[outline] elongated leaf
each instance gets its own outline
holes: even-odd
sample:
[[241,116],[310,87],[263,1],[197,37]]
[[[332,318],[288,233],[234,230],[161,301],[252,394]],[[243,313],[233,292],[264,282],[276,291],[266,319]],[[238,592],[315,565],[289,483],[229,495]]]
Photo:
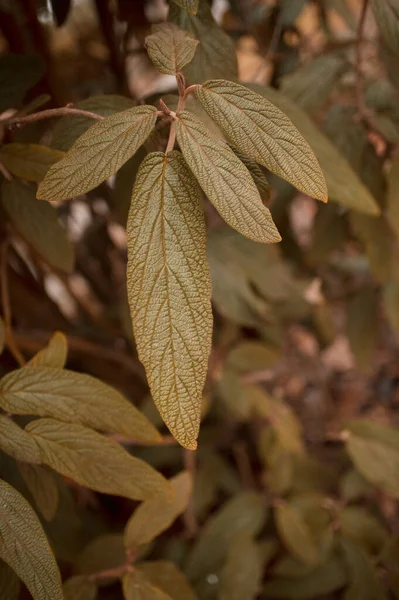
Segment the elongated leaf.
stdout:
[[40,451],[32,437],[30,436],[13,421],[9,418],[3,415],[0,415],[0,449],[17,460],[40,464],[41,460]]
[[145,577],[142,573],[135,569],[134,571],[126,573],[122,581],[123,593],[125,600],[172,600],[172,598],[158,588],[152,585]]
[[66,364],[68,348],[66,336],[61,331],[56,331],[50,339],[47,346],[36,354],[26,365],[32,367],[49,367],[58,369],[62,369]]
[[18,600],[19,596],[20,588],[20,581],[15,573],[4,561],[0,560],[0,598],[4,598],[6,600]]
[[259,193],[251,176],[248,171],[227,145],[212,135],[194,115],[185,111],[179,115],[177,122],[177,138],[184,157],[197,180],[208,197],[228,224],[244,235],[256,241],[267,242],[277,242],[281,239],[273,222],[270,212],[262,203]]
[[341,544],[349,572],[349,576],[350,584],[344,594],[344,600],[357,600],[361,598],[363,600],[387,600],[388,598],[383,589],[382,584],[378,579],[375,567],[362,548],[347,539],[341,539]]
[[174,563],[168,561],[160,560],[158,561],[148,561],[138,564],[137,568],[145,577],[150,583],[170,596],[174,600],[197,600],[193,590],[185,576]]
[[5,410],[14,414],[25,415],[35,415],[43,417],[51,417],[64,421],[77,423],[105,431],[133,437],[139,440],[156,442],[159,438],[159,434],[146,417],[130,403],[117,391],[101,381],[90,376],[67,370],[38,366],[33,367],[29,366],[7,374],[0,382],[0,406]]
[[306,564],[316,564],[318,560],[318,549],[315,543],[311,532],[307,524],[303,519],[300,513],[292,506],[285,502],[277,505],[275,511],[276,524],[283,542],[287,548],[293,555]]
[[143,162],[139,171],[133,193],[127,228],[128,260],[128,294],[135,338],[140,359],[144,364],[153,398],[165,422],[178,441],[187,448],[195,449],[199,429],[202,395],[211,343],[212,324],[210,279],[206,256],[205,224],[197,185],[179,152],[171,152],[166,155],[162,153],[151,153]]
[[251,535],[244,531],[239,533],[235,536],[229,549],[226,562],[221,577],[220,600],[254,600],[259,592],[262,573],[261,555],[258,547]]
[[119,445],[112,440],[80,425],[59,422],[53,419],[39,419],[28,424],[25,430],[33,436],[39,446],[43,462],[63,475],[72,479],[79,484],[104,493],[124,496],[136,500],[148,499],[155,495],[169,492],[169,486],[166,480],[146,463],[130,455]]
[[148,54],[158,71],[164,74],[175,75],[187,64],[192,60],[199,42],[189,36],[177,26],[172,23],[163,23],[152,26],[152,33],[145,38],[145,42]]
[[235,146],[259,163],[289,182],[301,191],[323,201],[327,201],[327,187],[319,164],[311,148],[287,116],[262,96],[239,84],[223,80],[211,80],[196,88],[196,96],[210,116],[218,123]]
[[57,200],[83,194],[93,189],[112,175],[136,152],[149,135],[156,121],[156,107],[144,105],[136,107],[114,114],[95,124],[78,139],[62,160],[51,167],[44,180],[40,185],[37,194],[37,198],[45,200]]
[[382,37],[387,46],[395,55],[399,55],[399,3],[395,0],[386,0],[382,2],[379,0],[371,0],[371,6]]
[[46,146],[35,144],[10,143],[3,146],[0,150],[0,159],[6,168],[16,177],[32,182],[41,182],[50,167],[64,157],[64,153]]
[[4,481],[0,479],[0,556],[17,574],[23,581],[35,600],[63,600],[60,574],[56,562],[39,521],[33,510],[25,499],[12,487]]
[[258,164],[252,159],[248,157],[237,149],[230,143],[229,146],[234,153],[243,163],[246,167],[250,173],[254,182],[257,187],[261,197],[262,201],[269,200],[270,196],[270,186],[263,172]]
[[26,484],[34,500],[39,511],[47,521],[51,521],[54,517],[58,506],[59,496],[59,492],[56,477],[54,473],[46,468],[36,465],[27,464],[25,462],[18,465],[20,473]]
[[196,14],[198,9],[199,1],[200,0],[173,0],[174,3],[184,9],[193,14]]
[[378,215],[380,210],[374,198],[347,161],[332,143],[318,128],[306,112],[301,109],[280,92],[268,87],[251,84],[250,88],[274,104],[290,118],[295,126],[304,137],[311,147],[317,157],[326,179],[329,198],[343,206],[373,215]]
[[25,56],[25,55],[9,54],[1,55],[0,62],[0,89],[2,90],[0,102],[0,113],[9,108],[17,107],[23,99],[27,91],[39,81],[44,73],[45,66],[40,56],[34,55]]
[[1,201],[13,227],[33,248],[40,256],[44,260],[53,266],[66,272],[72,272],[74,261],[74,253],[73,248],[58,220],[56,210],[49,204],[41,203],[36,200],[34,188],[14,179],[12,182],[3,182]]
[[63,586],[64,600],[95,600],[97,593],[97,587],[94,582],[89,580],[85,577],[79,576],[74,576],[66,581]]
[[175,496],[168,501],[161,497],[151,499],[143,503],[136,509],[126,525],[124,537],[126,549],[135,548],[151,541],[158,535],[170,527],[175,520],[185,509],[189,501],[192,491],[192,480],[191,476],[188,472],[184,472],[170,480],[171,485],[175,492]]

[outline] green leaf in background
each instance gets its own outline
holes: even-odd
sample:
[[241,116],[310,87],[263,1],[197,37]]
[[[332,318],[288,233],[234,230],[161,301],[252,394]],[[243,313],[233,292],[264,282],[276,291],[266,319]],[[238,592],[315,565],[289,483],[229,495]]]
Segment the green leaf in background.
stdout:
[[345,158],[327,137],[319,129],[306,112],[301,109],[282,93],[268,87],[252,84],[248,87],[264,97],[286,114],[309,144],[319,162],[326,179],[329,199],[343,206],[373,215],[378,215],[380,210],[374,198]]
[[399,433],[395,430],[371,421],[358,421],[350,423],[345,434],[346,447],[349,454],[356,467],[365,478],[378,488],[399,500]]
[[4,415],[0,414],[0,449],[17,460],[40,464],[41,460],[40,451],[32,437],[30,436],[13,421]]
[[1,201],[14,229],[38,254],[42,259],[52,266],[65,272],[69,273],[73,270],[74,262],[74,252],[73,247],[58,220],[56,210],[50,204],[38,202],[35,197],[35,189],[29,185],[24,185],[21,181],[14,180],[9,182],[3,182],[1,193]]
[[284,544],[293,555],[306,564],[314,565],[318,562],[319,556],[319,552],[311,531],[299,512],[293,506],[286,502],[281,502],[276,506],[275,511],[276,526]]
[[24,56],[10,53],[0,57],[0,87],[1,91],[0,108],[0,113],[9,108],[15,108],[20,104],[28,90],[34,86],[41,78],[44,74],[45,68],[42,58],[37,55]]
[[88,129],[75,143],[62,160],[51,167],[44,180],[40,185],[36,197],[43,200],[58,200],[68,198],[85,193],[93,189],[112,175],[135,153],[148,137],[156,122],[157,112],[155,106],[143,105],[114,114],[97,123]]
[[179,114],[176,127],[177,131],[177,139],[184,157],[205,193],[227,223],[242,234],[256,241],[265,242],[276,242],[281,240],[280,236],[273,222],[270,212],[262,203],[259,193],[251,176],[247,169],[226,144],[219,140],[192,114],[185,111]]
[[399,55],[399,4],[397,0],[386,0],[382,2],[379,0],[371,0],[371,6],[381,35],[386,45],[395,55]]
[[[147,153],[143,145],[141,146],[132,158],[121,167],[116,174],[112,197],[113,197],[113,205],[118,219],[121,224],[126,227],[130,206],[131,204],[132,192],[140,165],[145,158]],[[129,328],[131,331],[131,325],[129,321]]]
[[243,340],[233,347],[227,357],[227,365],[231,368],[243,373],[253,371],[259,371],[268,369],[274,366],[281,359],[281,354],[277,348],[259,341],[249,340]]
[[231,149],[234,153],[243,163],[249,171],[256,186],[257,187],[262,200],[264,202],[270,199],[270,195],[271,189],[269,184],[262,170],[258,164],[252,159],[248,157],[237,149],[234,145],[228,144]]
[[37,508],[47,521],[51,521],[54,517],[58,508],[59,498],[59,493],[56,475],[50,470],[45,467],[30,464],[23,462],[18,465],[19,471],[27,487],[33,498]]
[[388,178],[387,212],[386,217],[396,236],[399,238],[399,154],[397,154],[392,161],[391,167]]
[[161,497],[148,500],[135,509],[125,528],[124,542],[127,549],[134,549],[141,545],[151,542],[157,536],[170,527],[179,515],[183,513],[187,506],[192,493],[192,477],[186,470],[170,480],[170,484],[174,491],[174,496],[170,500]]
[[65,582],[63,586],[64,600],[95,600],[97,593],[97,587],[95,583],[87,578],[82,576],[74,576],[69,579]]
[[170,491],[169,483],[157,472],[144,462],[132,456],[116,442],[80,425],[59,422],[53,419],[39,419],[28,424],[25,430],[32,435],[40,448],[43,463],[56,470],[64,476],[72,479],[81,485],[103,493],[123,496],[136,500],[144,500],[160,494],[167,496]]
[[351,540],[356,544],[363,548],[366,553],[370,555],[379,555],[388,539],[388,534],[383,525],[377,518],[362,507],[354,506],[346,506],[340,511],[339,516],[340,529],[342,536]]
[[0,479],[0,556],[16,573],[22,580],[35,600],[63,600],[60,574],[56,562],[37,516],[26,500],[12,486]]
[[32,358],[25,366],[32,367],[48,367],[58,369],[62,369],[65,365],[67,359],[68,345],[66,336],[61,331],[56,331],[50,339],[46,347],[35,354]]
[[381,583],[378,579],[374,564],[360,547],[347,539],[342,538],[340,541],[342,547],[343,553],[349,572],[349,584],[343,596],[344,600],[378,600],[388,600],[388,597],[384,591]]
[[[67,152],[80,136],[84,134],[94,123],[93,119],[89,117],[73,115],[67,115],[58,120],[53,129],[52,136],[52,147],[62,151]],[[77,108],[98,114],[103,117],[107,117],[119,112],[132,108],[135,102],[130,98],[117,95],[101,95],[99,96],[93,96],[82,101],[76,104]]]
[[208,265],[206,259],[206,238],[204,217],[197,184],[179,152],[153,153],[147,156],[140,168],[133,193],[127,228],[128,262],[127,268],[129,305],[131,311],[134,335],[140,359],[145,367],[153,399],[170,431],[182,445],[190,449],[195,449],[199,429],[203,386],[205,381],[212,334],[211,287]]
[[193,59],[184,69],[184,73],[190,84],[200,83],[210,78],[225,77],[233,80],[237,79],[237,61],[235,45],[230,36],[224,32],[214,19],[208,2],[201,0],[198,6],[197,14],[192,14],[183,8],[180,8],[174,4],[170,4],[168,20],[189,33],[200,42]]
[[173,562],[161,560],[155,561],[148,561],[137,564],[136,568],[151,584],[165,593],[175,600],[197,600],[196,596],[190,584],[183,573]]
[[146,417],[117,391],[101,381],[91,376],[67,370],[39,366],[29,367],[9,372],[0,382],[0,407],[13,414],[51,417],[64,421],[76,423],[112,433],[117,433],[143,441],[156,443],[161,437]]
[[197,13],[199,2],[201,0],[173,0],[174,3],[178,6],[195,15]]
[[347,333],[351,348],[355,356],[357,365],[362,372],[369,373],[373,366],[373,359],[376,349],[378,329],[377,326],[377,309],[378,309],[376,292],[370,287],[363,287],[354,295],[349,304],[347,322]]
[[234,145],[254,160],[289,182],[301,191],[323,201],[327,201],[327,188],[323,173],[311,148],[287,116],[269,101],[248,88],[233,82],[221,79],[206,81],[203,85],[196,88],[196,96],[210,116],[217,122]]
[[51,166],[63,158],[64,154],[63,152],[53,149],[43,145],[34,144],[10,143],[3,145],[0,149],[0,159],[4,165],[12,175],[30,182],[34,182],[38,183],[42,181],[48,170]]
[[399,335],[399,274],[394,272],[394,277],[384,285],[382,292],[383,302],[384,307],[387,319],[390,325],[396,334]]
[[260,590],[260,585],[262,578],[262,567],[260,550],[252,536],[245,531],[241,531],[233,539],[229,548],[225,564],[221,576],[219,600],[254,600],[257,596]]
[[340,494],[347,503],[354,502],[370,495],[373,491],[373,487],[356,469],[352,468],[344,474],[340,481]]
[[192,60],[199,42],[191,37],[177,26],[172,23],[163,23],[152,26],[152,33],[144,39],[147,51],[152,62],[160,73],[171,75],[176,75],[187,64]]
[[4,598],[4,600],[18,600],[20,591],[20,580],[12,569],[2,560],[0,560],[0,598]]
[[396,260],[395,242],[390,229],[384,217],[375,218],[355,212],[350,215],[350,222],[357,237],[363,244],[369,263],[370,270],[375,279],[379,282],[385,283],[391,278]]
[[152,585],[141,572],[136,569],[125,574],[122,581],[123,595],[125,600],[172,600],[172,598],[157,587]]

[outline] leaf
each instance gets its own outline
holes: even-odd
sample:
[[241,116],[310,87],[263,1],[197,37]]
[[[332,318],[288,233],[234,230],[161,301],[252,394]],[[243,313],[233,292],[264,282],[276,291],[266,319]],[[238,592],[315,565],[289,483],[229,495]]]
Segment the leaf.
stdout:
[[153,498],[143,503],[136,509],[125,526],[124,542],[127,549],[133,549],[139,546],[150,542],[164,531],[169,528],[180,514],[186,509],[192,493],[192,478],[189,472],[185,471],[170,480],[171,485],[175,493],[173,497],[169,500],[162,497],[157,498]]
[[0,414],[0,449],[17,460],[36,463],[40,464],[41,460],[40,451],[33,439],[10,418]]
[[[78,555],[75,562],[75,570],[79,573],[88,576],[102,571],[116,568],[126,561],[126,555],[123,543],[123,535],[118,533],[107,533],[96,537],[89,542]],[[115,575],[105,579],[104,584],[109,583],[119,578]]]
[[[53,129],[52,143],[52,147],[65,152],[69,150],[79,137],[85,133],[94,123],[93,119],[89,117],[72,115],[67,115],[58,120]],[[134,106],[134,101],[130,98],[117,95],[101,95],[88,98],[76,104],[77,108],[98,114],[103,117],[107,117],[115,113],[126,110]]]
[[244,531],[242,531],[235,536],[230,546],[225,564],[221,576],[219,600],[254,600],[258,594],[262,577],[262,569],[261,558],[258,546],[254,541],[251,535]]
[[177,74],[187,64],[193,59],[197,46],[199,42],[190,37],[176,25],[172,23],[163,23],[152,26],[152,33],[145,38],[145,45],[150,58],[153,63],[159,72],[164,74],[173,75]]
[[267,345],[263,342],[251,340],[243,340],[236,345],[229,353],[227,359],[228,366],[242,372],[258,371],[271,368],[281,359],[281,353],[275,347]]
[[160,438],[159,433],[137,408],[129,402],[116,390],[99,380],[91,376],[67,370],[50,367],[35,366],[34,368],[28,367],[8,373],[0,382],[0,406],[5,410],[14,414],[52,417],[59,420],[76,423],[108,432],[122,434],[140,441],[157,442]]
[[125,600],[173,600],[170,596],[166,594],[158,588],[152,585],[146,579],[144,575],[136,569],[130,572],[128,571],[124,576],[122,582],[123,593]]
[[271,189],[269,184],[262,170],[256,162],[248,157],[242,153],[231,144],[228,144],[230,148],[234,153],[243,163],[249,171],[255,184],[258,189],[260,195],[263,202],[270,199],[270,193]]
[[354,209],[372,215],[378,215],[380,211],[376,202],[367,188],[353,170],[348,162],[305,112],[297,106],[285,96],[272,88],[251,84],[250,88],[270,101],[286,114],[307,141],[315,154],[326,179],[329,199],[347,208]]
[[233,80],[237,79],[237,60],[234,42],[229,35],[225,33],[212,16],[211,8],[208,2],[201,0],[198,5],[197,14],[193,14],[171,3],[169,10],[168,20],[189,33],[200,42],[193,59],[184,69],[184,74],[190,83],[201,83],[209,78],[225,77]]
[[20,591],[20,581],[15,573],[4,561],[0,560],[0,598],[7,600],[18,600]]
[[292,25],[302,11],[307,1],[308,0],[280,0],[280,11],[279,18],[285,27]]
[[399,237],[399,155],[396,155],[392,162],[388,178],[388,184],[387,207],[386,217],[396,236]]
[[39,446],[43,462],[63,475],[72,479],[81,485],[103,493],[123,496],[136,500],[144,500],[158,494],[168,494],[169,488],[167,481],[158,473],[144,462],[130,455],[119,445],[112,440],[80,425],[62,423],[52,419],[39,419],[28,424],[25,430],[33,436]]
[[[132,196],[132,192],[140,165],[147,155],[144,146],[141,146],[132,158],[120,168],[115,177],[115,181],[113,191],[113,204],[119,221],[125,228],[127,222]],[[129,318],[129,335],[132,336],[131,331],[130,315]]]
[[346,436],[346,447],[350,457],[361,474],[370,482],[378,488],[399,500],[399,435],[397,431],[373,422],[363,421],[355,421],[350,424]]
[[397,336],[399,333],[399,283],[398,274],[394,273],[394,278],[386,283],[382,290],[383,294],[383,299],[384,307],[387,318],[390,325],[393,329]]
[[40,512],[47,521],[52,521],[57,511],[59,499],[59,493],[57,481],[54,473],[46,468],[37,465],[33,465],[22,462],[18,466],[21,475],[25,483],[35,502],[36,506]]
[[249,172],[228,146],[212,135],[194,115],[185,111],[179,114],[176,127],[177,133],[177,139],[184,157],[205,193],[227,223],[242,234],[256,241],[267,242],[278,242],[281,238],[274,224],[269,210],[263,205],[258,191]]
[[137,564],[136,568],[152,585],[161,590],[175,600],[196,600],[196,596],[184,574],[178,568],[173,562],[161,560],[155,561],[148,561]]
[[128,295],[135,339],[140,359],[145,367],[152,396],[166,424],[179,443],[190,449],[195,449],[200,421],[202,397],[212,336],[211,287],[206,255],[205,223],[197,185],[179,152],[153,153],[147,156],[140,168],[133,193],[127,228],[128,262]]
[[350,584],[343,596],[344,600],[377,600],[387,600],[387,596],[383,590],[382,585],[378,580],[374,565],[360,547],[346,539],[341,539],[341,544],[346,562],[349,570]]
[[373,488],[370,484],[356,469],[352,468],[344,474],[340,481],[340,494],[347,503],[351,502],[355,502],[371,494]]
[[244,531],[255,536],[261,529],[268,516],[267,506],[261,496],[253,492],[241,492],[229,501],[215,514],[207,521],[188,558],[186,573],[191,580],[197,580],[221,566],[226,556],[231,543],[237,533]]
[[197,87],[195,93],[197,98],[211,117],[217,122],[235,146],[254,160],[289,182],[301,191],[323,201],[327,201],[327,187],[319,164],[311,148],[287,116],[269,101],[248,88],[233,82],[222,80],[211,80]]
[[355,356],[358,367],[362,372],[370,372],[374,365],[373,358],[376,348],[378,330],[377,327],[377,300],[375,292],[371,287],[363,287],[355,294],[350,302],[348,310],[347,333],[352,350]]
[[43,200],[59,200],[83,194],[93,189],[112,175],[135,153],[148,137],[155,124],[157,116],[156,107],[143,105],[114,114],[95,124],[78,139],[62,160],[51,167],[44,180],[40,185],[36,197]]
[[5,325],[3,320],[0,316],[0,354],[3,352],[5,343],[6,336]]
[[367,256],[370,270],[378,282],[384,283],[389,280],[392,274],[396,260],[394,240],[390,229],[384,217],[376,218],[361,214],[354,213],[350,215],[350,221],[354,232],[364,246]]
[[292,506],[286,502],[280,502],[275,509],[275,513],[276,525],[283,542],[287,548],[293,555],[306,564],[315,565],[318,561],[319,553],[311,532],[307,524],[302,518],[300,513]]
[[66,336],[61,331],[56,331],[50,339],[47,346],[34,355],[30,361],[24,366],[31,367],[49,367],[57,369],[62,369],[65,365],[67,359],[68,345]]
[[339,516],[340,531],[343,537],[348,539],[363,548],[366,553],[370,555],[379,555],[388,540],[387,532],[382,524],[378,519],[361,507],[355,506],[346,506],[340,511]]
[[34,188],[19,181],[14,180],[10,182],[3,182],[1,193],[1,201],[13,227],[38,254],[46,262],[56,268],[68,273],[73,270],[74,260],[74,250],[58,220],[56,210],[49,204],[41,203],[36,200]]
[[30,182],[41,182],[50,167],[64,157],[64,153],[46,146],[35,144],[9,143],[1,147],[0,152],[0,159],[5,167],[9,170],[12,175]]
[[10,53],[0,56],[0,86],[1,92],[0,109],[0,113],[9,108],[14,108],[18,106],[24,98],[26,92],[36,84],[43,76],[45,68],[42,58],[37,55],[21,55]]
[[63,586],[64,600],[94,600],[97,596],[97,588],[96,584],[85,577],[79,576],[74,576],[69,579],[65,582]]
[[199,0],[173,0],[174,3],[178,6],[195,15],[197,13],[199,2]]
[[378,0],[371,0],[371,6],[381,35],[386,45],[395,55],[399,55],[399,5],[397,0],[385,0],[383,3]]
[[39,521],[33,510],[25,499],[12,487],[4,481],[0,480],[0,556],[16,573],[23,581],[35,600],[63,600],[60,574],[54,557]]

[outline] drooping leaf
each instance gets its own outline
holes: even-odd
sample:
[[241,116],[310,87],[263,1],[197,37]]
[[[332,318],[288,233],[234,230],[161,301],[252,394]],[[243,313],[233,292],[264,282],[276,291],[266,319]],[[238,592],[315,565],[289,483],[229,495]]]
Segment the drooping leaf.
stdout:
[[36,506],[40,512],[47,521],[51,521],[54,517],[57,510],[59,499],[59,492],[56,477],[54,473],[45,467],[30,464],[23,462],[18,465],[19,470],[24,481],[35,502]]
[[229,548],[226,561],[221,575],[220,592],[219,596],[220,600],[254,600],[258,594],[262,577],[262,568],[261,557],[259,549],[252,536],[245,531],[242,531],[235,536]]
[[355,295],[350,302],[348,311],[347,332],[351,347],[356,359],[357,365],[362,372],[370,372],[373,365],[373,358],[376,347],[378,330],[377,327],[377,298],[374,290],[368,287],[362,287]]
[[108,432],[121,434],[144,441],[157,442],[161,436],[141,412],[130,403],[117,391],[101,381],[91,376],[63,369],[39,366],[28,367],[8,373],[0,382],[0,406],[5,410],[14,414],[25,415],[35,415],[43,417],[51,417],[64,421],[76,423]]
[[73,271],[74,257],[74,250],[58,220],[56,210],[49,204],[38,202],[35,197],[35,190],[31,185],[26,185],[16,180],[9,182],[3,182],[1,201],[9,219],[17,232],[30,244],[40,257],[51,265],[67,273]]
[[30,182],[41,182],[50,167],[63,158],[64,153],[46,146],[35,144],[10,143],[4,145],[0,150],[0,159],[4,165],[12,175]]
[[399,155],[396,155],[393,160],[391,166],[388,179],[387,213],[387,219],[395,234],[399,239]]
[[125,600],[172,600],[172,598],[157,587],[152,585],[141,572],[136,569],[125,574],[122,581],[123,593]]
[[194,14],[171,3],[169,10],[168,20],[191,34],[200,42],[193,59],[183,70],[190,84],[200,83],[210,78],[225,77],[233,80],[237,79],[237,60],[234,42],[217,23],[213,17],[209,3],[201,0],[198,5],[198,12]]
[[40,185],[36,197],[43,200],[58,200],[86,193],[96,187],[116,172],[138,149],[148,137],[155,124],[157,112],[155,107],[147,105],[139,106],[114,114],[95,124],[78,139],[62,160],[51,167],[44,180]]
[[65,582],[63,586],[64,600],[95,600],[97,593],[97,587],[95,583],[87,578],[82,576],[74,576],[69,579]]
[[47,346],[35,354],[32,358],[26,365],[32,367],[49,367],[57,369],[62,369],[65,365],[67,359],[68,345],[66,336],[61,331],[56,331],[50,339]]
[[59,422],[53,419],[39,419],[28,424],[25,430],[33,436],[40,449],[43,462],[63,475],[72,479],[79,484],[104,493],[124,496],[136,500],[142,500],[150,498],[155,495],[169,493],[169,486],[166,480],[146,463],[132,456],[116,442],[80,425]]
[[1,56],[0,61],[0,89],[2,90],[0,104],[0,113],[9,108],[15,108],[20,104],[28,90],[32,87],[40,80],[44,73],[44,65],[42,59],[37,55],[21,55],[9,53]]
[[343,206],[373,215],[378,215],[380,211],[376,202],[367,188],[353,170],[348,162],[305,112],[281,93],[269,87],[251,84],[249,87],[259,94],[263,96],[285,113],[310,145],[319,162],[326,179],[329,199]]
[[11,419],[4,415],[0,415],[0,449],[17,460],[40,464],[41,458],[39,449],[33,439]]
[[212,135],[194,115],[185,111],[179,114],[176,127],[177,131],[177,139],[184,157],[205,193],[221,215],[229,225],[244,235],[256,241],[267,242],[276,242],[281,239],[274,224],[269,210],[263,205],[258,191],[249,172],[228,146]]
[[149,543],[157,536],[170,527],[175,520],[186,508],[192,493],[192,477],[186,470],[169,481],[175,493],[173,497],[168,501],[161,497],[148,500],[140,505],[134,512],[132,516],[127,523],[125,530],[124,539],[125,545],[127,549],[133,549],[143,544]]
[[197,13],[199,2],[199,0],[173,0],[174,3],[178,6],[195,15]]
[[19,596],[20,588],[20,581],[14,571],[2,560],[0,560],[0,598],[4,598],[6,600],[18,600]]
[[399,55],[399,3],[395,0],[385,0],[383,3],[378,0],[371,0],[371,6],[381,35],[386,45],[395,55]]
[[33,510],[20,493],[4,481],[0,479],[0,556],[16,573],[23,581],[35,600],[63,600],[60,574],[54,557],[39,521]]
[[182,571],[172,562],[161,560],[155,561],[148,561],[140,563],[136,567],[152,585],[161,590],[175,600],[197,600],[196,596],[191,586]]
[[172,23],[162,23],[157,25],[153,25],[151,35],[147,36],[145,40],[145,44],[150,58],[159,72],[164,74],[173,75],[177,74],[187,64],[192,60],[199,42],[188,35],[176,25]]
[[343,596],[344,600],[357,600],[361,598],[363,600],[387,600],[388,597],[383,590],[382,584],[378,579],[375,567],[362,548],[347,539],[342,538],[340,541],[349,572],[349,584]]
[[244,86],[225,80],[211,80],[196,88],[196,96],[209,114],[220,126],[235,146],[259,163],[289,182],[303,192],[323,201],[327,201],[327,187],[319,164],[311,148],[287,116],[269,101]]
[[311,531],[299,512],[293,506],[286,502],[282,502],[277,505],[275,511],[276,525],[283,542],[289,551],[296,557],[303,562],[307,564],[313,565],[317,563],[319,558],[318,549],[313,538]]
[[212,320],[210,299],[211,287],[205,247],[205,224],[197,185],[179,152],[153,153],[147,156],[140,168],[133,193],[127,228],[128,260],[128,294],[135,338],[140,359],[144,364],[153,398],[165,422],[180,444],[190,449],[195,449],[200,420],[202,394],[211,342]]

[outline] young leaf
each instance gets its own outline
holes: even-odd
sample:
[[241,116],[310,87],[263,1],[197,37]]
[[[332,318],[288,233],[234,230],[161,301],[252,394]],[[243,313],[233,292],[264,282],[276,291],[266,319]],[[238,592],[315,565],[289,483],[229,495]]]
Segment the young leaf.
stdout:
[[55,560],[38,518],[29,504],[20,493],[4,481],[0,479],[0,556],[16,573],[23,581],[35,600],[63,600],[60,574]]
[[73,270],[74,258],[74,250],[58,220],[56,210],[49,204],[41,203],[36,200],[34,188],[14,179],[12,182],[3,182],[1,202],[13,227],[33,248],[39,254],[41,258],[54,267],[68,273]]
[[144,364],[153,398],[165,422],[180,444],[190,449],[195,449],[200,422],[201,404],[212,334],[211,287],[206,255],[205,223],[197,185],[179,152],[171,152],[166,155],[162,153],[153,153],[147,156],[140,167],[133,193],[127,228],[128,262],[128,294],[134,333],[140,360]]
[[59,498],[59,492],[55,474],[47,468],[36,465],[32,465],[22,461],[18,466],[21,475],[32,496],[39,511],[47,521],[51,521],[54,517],[57,510]]
[[0,449],[17,460],[40,464],[41,460],[40,451],[32,437],[30,436],[13,421],[9,418],[3,415],[0,415]]
[[159,560],[157,561],[148,561],[140,563],[136,567],[152,585],[161,590],[175,600],[198,600],[190,584],[185,576],[173,562]]
[[172,598],[161,590],[150,583],[141,572],[135,569],[135,570],[126,573],[123,578],[122,583],[123,593],[125,600],[172,600]]
[[278,242],[281,238],[273,222],[270,212],[262,203],[259,193],[251,176],[246,168],[225,143],[219,140],[192,114],[185,111],[179,114],[176,127],[177,133],[177,139],[184,157],[205,193],[227,223],[242,234],[256,241],[265,242]]
[[95,583],[87,578],[82,576],[74,576],[69,579],[65,582],[63,586],[64,600],[95,600],[97,593],[97,587]]
[[35,415],[43,417],[51,417],[64,421],[76,423],[108,432],[121,434],[142,441],[157,442],[161,436],[144,415],[122,396],[119,392],[97,379],[88,375],[51,367],[28,366],[8,373],[0,382],[0,406],[9,413],[23,415]]
[[175,520],[185,509],[189,501],[192,491],[192,480],[191,476],[188,472],[183,472],[169,481],[176,494],[169,501],[162,497],[151,499],[143,503],[136,509],[126,525],[124,537],[124,542],[127,549],[136,548],[141,545],[151,542],[154,538],[170,527]]
[[142,500],[150,498],[156,494],[169,494],[169,485],[165,479],[147,464],[129,454],[117,443],[81,425],[62,423],[52,419],[38,419],[28,424],[25,430],[33,436],[40,449],[43,462],[63,475],[72,479],[79,484],[103,493],[123,496],[136,500]]
[[323,201],[327,201],[327,189],[325,180],[319,164],[311,148],[286,115],[260,95],[239,84],[224,80],[211,80],[196,88],[196,96],[210,116],[218,123],[235,146],[259,163],[289,182],[301,191]]
[[259,593],[262,576],[262,567],[260,549],[254,541],[251,535],[244,531],[237,534],[233,540],[228,552],[227,559],[221,575],[220,591],[219,600],[254,600]]
[[172,23],[161,23],[152,27],[152,34],[145,38],[145,44],[150,58],[159,72],[164,74],[175,75],[187,64],[191,61],[195,53],[196,48],[199,42],[189,36],[181,29]]
[[32,367],[49,367],[57,369],[62,369],[65,365],[67,358],[68,346],[66,337],[61,331],[56,331],[49,340],[48,345],[37,353],[26,365]]
[[286,502],[277,505],[275,511],[276,525],[283,542],[287,548],[293,555],[306,564],[315,565],[318,561],[319,553],[311,532],[307,524],[302,518],[301,514],[292,506]]
[[41,182],[50,167],[63,158],[64,153],[46,146],[35,144],[9,143],[1,147],[0,152],[0,159],[6,168],[15,176],[30,182]]
[[7,600],[18,600],[20,591],[20,581],[15,573],[4,561],[0,560],[0,598]]
[[173,0],[174,3],[180,7],[191,13],[195,15],[197,12],[198,8],[199,0]]
[[135,107],[115,114],[95,124],[78,139],[62,160],[51,167],[44,180],[40,185],[37,194],[37,198],[45,200],[59,200],[86,193],[96,187],[116,172],[138,149],[148,137],[155,124],[157,116],[156,108],[148,105]]

